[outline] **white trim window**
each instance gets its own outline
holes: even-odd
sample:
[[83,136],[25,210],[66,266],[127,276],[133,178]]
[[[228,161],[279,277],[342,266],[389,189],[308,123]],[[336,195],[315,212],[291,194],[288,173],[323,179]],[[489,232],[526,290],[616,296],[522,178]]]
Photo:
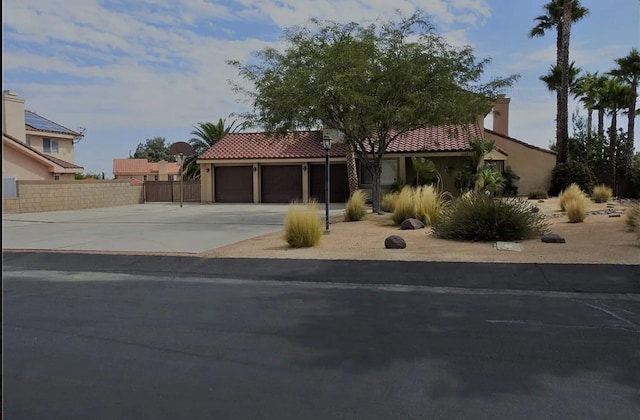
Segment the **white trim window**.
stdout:
[[[383,159],[381,162],[382,167],[381,178],[381,186],[387,186],[392,185],[396,183],[398,179],[398,159]],[[373,183],[373,180],[371,175],[364,165],[360,165],[360,174],[361,184],[369,185]]]
[[59,149],[58,140],[54,139],[44,138],[43,141],[43,152],[48,153],[59,153]]

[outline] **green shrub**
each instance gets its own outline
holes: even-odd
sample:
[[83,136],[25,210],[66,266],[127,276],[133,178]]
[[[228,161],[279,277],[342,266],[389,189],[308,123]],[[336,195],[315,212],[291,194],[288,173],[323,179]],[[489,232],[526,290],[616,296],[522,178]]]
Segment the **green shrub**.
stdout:
[[562,211],[566,211],[566,204],[570,201],[585,198],[587,197],[577,184],[571,184],[565,189],[560,192],[559,199],[559,203]]
[[551,186],[549,190],[549,195],[554,196],[559,194],[563,190],[573,183],[578,184],[583,191],[591,191],[595,184],[595,176],[589,167],[582,163],[574,161],[570,161],[565,163],[557,164],[554,168],[552,172]]
[[392,218],[395,224],[399,225],[405,220],[409,218],[413,218],[415,215],[415,211],[414,198],[415,190],[409,186],[405,186],[399,193],[395,203],[395,206]]
[[587,216],[587,209],[589,201],[587,197],[577,197],[566,202],[565,206],[567,213],[568,218],[570,223],[579,223],[584,221]]
[[610,200],[613,194],[613,192],[611,188],[603,184],[594,187],[594,188],[591,196],[596,203],[604,203]]
[[520,178],[512,169],[509,165],[504,170],[502,174],[504,180],[503,195],[505,196],[514,197],[518,195],[518,188],[515,184],[515,181],[519,180]]
[[365,203],[366,201],[366,196],[363,190],[356,190],[352,195],[348,201],[346,205],[345,212],[345,221],[349,222],[354,221],[359,221],[363,219],[366,213]]
[[548,199],[549,197],[547,192],[541,189],[537,189],[529,192],[528,197],[530,199]]
[[395,204],[397,200],[399,193],[397,192],[391,192],[383,195],[381,202],[381,210],[387,212],[393,212],[395,208]]
[[290,204],[284,221],[285,235],[286,242],[292,247],[298,248],[303,247],[312,247],[317,245],[322,235],[322,221],[318,213],[318,206],[316,202],[300,203],[295,202]]
[[631,231],[636,231],[640,232],[640,203],[634,203],[627,208],[626,213],[625,222]]
[[548,222],[544,215],[532,212],[532,206],[525,200],[518,198],[495,198],[480,192],[475,192],[466,197],[461,197],[454,201],[452,205],[445,208],[439,221],[434,226],[436,235],[442,238],[477,241],[505,241],[526,239],[544,234],[548,229]]

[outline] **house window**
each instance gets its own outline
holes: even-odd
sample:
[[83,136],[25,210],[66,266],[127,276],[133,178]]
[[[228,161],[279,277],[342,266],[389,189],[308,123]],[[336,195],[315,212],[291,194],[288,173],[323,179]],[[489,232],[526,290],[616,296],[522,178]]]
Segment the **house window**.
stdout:
[[45,138],[44,140],[43,138],[43,152],[48,153],[58,153],[59,151],[58,144],[58,140]]
[[[389,159],[390,160],[382,160],[381,185],[385,186],[392,185],[396,183],[398,179],[398,161],[394,159],[393,160]],[[372,184],[373,180],[371,175],[367,169],[362,164],[360,167],[360,176],[361,184]]]
[[60,179],[60,175],[58,174],[54,174],[54,181],[59,181]]
[[158,175],[154,175],[154,181],[158,181],[159,178]]
[[144,175],[143,177],[143,181],[147,181],[147,175]]

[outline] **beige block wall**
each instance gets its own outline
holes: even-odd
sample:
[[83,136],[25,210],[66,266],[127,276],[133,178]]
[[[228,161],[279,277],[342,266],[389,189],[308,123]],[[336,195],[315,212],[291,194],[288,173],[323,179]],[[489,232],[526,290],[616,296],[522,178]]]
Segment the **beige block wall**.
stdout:
[[82,181],[62,181],[17,181],[18,195],[17,199],[3,199],[3,211],[19,213],[68,210],[121,206],[125,205],[140,204],[144,202],[143,185],[131,185],[128,181],[110,180],[97,180],[92,182]]
[[496,145],[508,153],[508,157],[505,163],[506,166],[510,166],[512,169],[521,179],[515,182],[518,187],[518,195],[527,195],[534,190],[548,190],[551,182],[551,174],[556,162],[556,158],[555,154],[543,151],[531,146],[514,141],[504,137],[485,132],[486,139],[496,141]]

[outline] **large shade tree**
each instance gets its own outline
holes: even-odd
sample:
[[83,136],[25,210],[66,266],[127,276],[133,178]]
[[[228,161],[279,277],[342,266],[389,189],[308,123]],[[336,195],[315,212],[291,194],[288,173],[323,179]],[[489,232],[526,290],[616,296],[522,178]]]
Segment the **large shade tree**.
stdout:
[[582,6],[579,0],[552,0],[544,5],[545,14],[533,19],[538,23],[529,31],[529,37],[538,37],[543,36],[552,29],[556,29],[556,47],[557,51],[556,64],[561,69],[561,85],[557,92],[556,132],[557,162],[562,163],[567,161],[568,125],[569,116],[568,111],[569,87],[569,53],[571,24],[580,20],[588,14],[588,9]]
[[194,153],[185,159],[184,168],[184,172],[186,179],[195,180],[200,179],[200,168],[196,161],[199,156],[229,133],[237,132],[241,129],[241,125],[234,121],[227,125],[226,119],[219,119],[217,123],[205,122],[199,122],[190,133],[192,137],[189,141],[193,148]]
[[380,209],[380,177],[382,170],[382,159],[390,144],[409,131],[429,125],[474,122],[489,111],[495,98],[513,83],[517,76],[480,81],[489,59],[477,60],[471,48],[453,48],[437,35],[423,14],[419,12],[411,16],[365,26],[358,23],[346,24],[314,20],[307,26],[290,28],[285,32],[285,51],[268,48],[257,52],[250,64],[231,61],[242,77],[253,85],[247,92],[251,97],[254,109],[244,117],[276,135],[299,129],[333,128],[342,131],[346,145],[355,153],[361,164],[372,176],[372,203],[374,213]]
[[153,137],[155,138],[148,139],[143,143],[138,143],[136,150],[131,158],[137,158],[146,159],[150,162],[168,161],[170,162],[175,161],[175,157],[170,154],[170,145],[166,143],[166,139],[163,137]]

